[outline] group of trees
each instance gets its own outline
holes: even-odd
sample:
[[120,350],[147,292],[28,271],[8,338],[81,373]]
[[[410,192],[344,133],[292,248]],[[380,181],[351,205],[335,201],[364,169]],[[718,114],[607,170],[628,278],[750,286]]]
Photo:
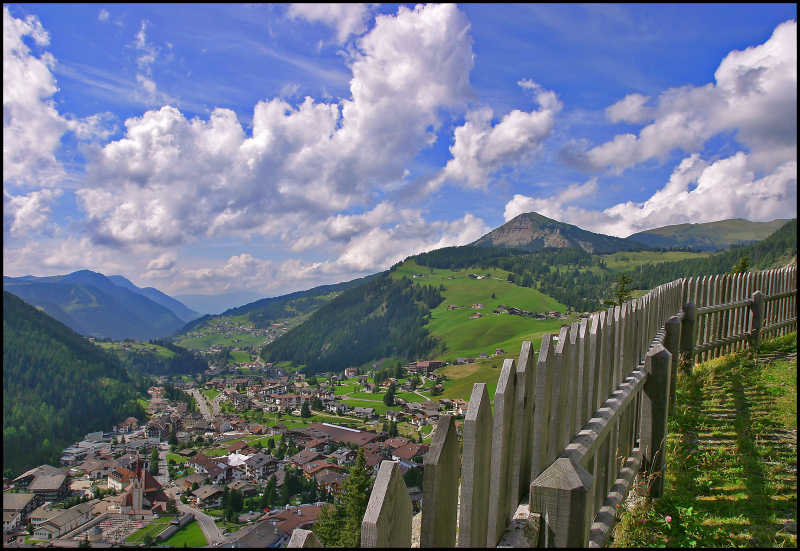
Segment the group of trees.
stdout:
[[[644,265],[644,269],[627,272],[632,281],[633,288],[648,289],[681,277],[701,276],[753,269],[765,269],[788,260],[797,254],[797,224],[795,219],[786,224],[765,240],[729,249],[706,257]],[[743,264],[742,258],[747,259]]]
[[387,391],[384,395],[383,400],[385,405],[390,406],[395,406],[395,395],[396,391],[395,387],[395,383],[391,383]]
[[387,433],[391,437],[395,437],[399,435],[396,421],[384,421],[382,425],[382,431]]
[[124,365],[145,374],[156,375],[176,375],[202,373],[208,368],[208,362],[193,352],[167,340],[161,339],[149,340],[150,344],[161,346],[172,352],[172,356],[163,355],[158,352],[145,349],[122,350],[114,349]]
[[442,302],[443,297],[437,287],[413,285],[409,278],[395,279],[384,273],[354,288],[348,289],[313,313],[305,322],[269,344],[262,351],[262,357],[267,361],[290,361],[298,365],[305,365],[308,374],[330,371],[342,371],[345,367],[363,364],[376,358],[392,356],[406,358],[423,356],[435,347],[437,342],[424,327],[429,318],[430,310]]
[[372,482],[365,458],[363,448],[361,448],[347,478],[342,495],[334,500],[333,505],[325,505],[312,529],[314,533],[325,547],[347,547],[356,548],[360,547],[361,525],[368,504]]
[[147,380],[125,369],[117,358],[91,343],[68,327],[34,308],[12,294],[3,292],[3,466],[5,474],[16,473],[43,463],[58,464],[63,449],[89,432],[107,428],[131,415],[143,420],[145,413],[137,398],[146,396]]

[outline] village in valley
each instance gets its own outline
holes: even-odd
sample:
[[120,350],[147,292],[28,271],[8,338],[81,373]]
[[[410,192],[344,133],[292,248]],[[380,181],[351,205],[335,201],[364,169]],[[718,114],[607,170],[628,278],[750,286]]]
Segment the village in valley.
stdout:
[[[383,460],[397,461],[408,487],[409,497],[419,511],[422,494],[422,461],[431,441],[431,431],[442,414],[455,415],[461,428],[468,403],[462,399],[432,398],[442,389],[444,361],[427,360],[365,373],[350,367],[342,374],[326,374],[308,377],[301,373],[289,374],[264,362],[244,362],[230,366],[251,372],[213,376],[220,368],[208,368],[205,383],[167,381],[150,387],[146,419],[128,418],[90,434],[64,449],[58,466],[42,465],[4,482],[4,541],[72,546],[79,543],[132,545],[162,543],[172,546],[176,531],[194,532],[194,544],[285,545],[295,528],[308,528],[315,522],[323,505],[342,493],[351,468],[361,452],[373,478]],[[462,364],[475,358],[458,358]],[[505,352],[499,348],[491,356]]]

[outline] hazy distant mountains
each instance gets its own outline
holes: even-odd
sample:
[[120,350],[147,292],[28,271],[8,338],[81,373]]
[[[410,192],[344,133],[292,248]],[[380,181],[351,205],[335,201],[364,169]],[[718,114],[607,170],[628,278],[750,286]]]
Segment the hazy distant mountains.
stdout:
[[15,278],[3,276],[3,288],[42,310],[75,331],[84,335],[117,339],[131,338],[141,340],[163,337],[171,334],[199,315],[178,301],[154,288],[139,288],[122,276],[106,276],[86,269],[69,274],[43,277],[26,276]]
[[706,223],[671,225],[636,233],[626,238],[626,240],[637,242],[653,248],[689,248],[700,251],[716,251],[765,239],[787,223],[789,219],[778,219],[767,222],[754,222],[738,218]]
[[580,248],[591,254],[607,254],[623,251],[649,248],[644,244],[616,237],[591,232],[572,225],[551,219],[534,212],[521,214],[472,243],[473,246],[488,246],[512,248],[535,252],[548,247],[557,248]]
[[176,295],[173,297],[192,309],[202,314],[219,314],[229,309],[259,300],[264,296],[255,293],[246,291],[234,291],[230,292],[211,295],[199,294],[182,294]]

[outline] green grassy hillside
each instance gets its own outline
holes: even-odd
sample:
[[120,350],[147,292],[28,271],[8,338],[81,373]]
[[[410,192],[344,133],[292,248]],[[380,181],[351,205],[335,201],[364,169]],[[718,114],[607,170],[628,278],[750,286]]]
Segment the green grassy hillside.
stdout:
[[754,222],[739,218],[706,223],[672,225],[653,229],[631,235],[625,239],[652,247],[669,248],[678,247],[685,248],[690,247],[696,250],[714,251],[765,239],[784,225],[789,219],[778,219],[768,222]]
[[[413,260],[409,260],[394,268],[391,273],[394,278],[421,276],[412,280],[419,285],[431,285],[438,288],[446,300],[431,311],[430,320],[426,326],[432,336],[439,340],[441,345],[435,357],[450,361],[460,356],[478,356],[481,352],[492,353],[500,346],[510,353],[518,353],[522,340],[540,339],[545,332],[557,332],[564,320],[555,319],[543,320],[508,314],[496,314],[492,311],[500,305],[510,306],[531,312],[568,311],[564,305],[535,289],[516,285],[508,281],[508,272],[497,268],[455,270],[439,269],[420,266]],[[485,278],[475,280],[468,275],[477,273]],[[469,319],[476,312],[483,316],[477,319]],[[480,309],[471,307],[481,303]],[[449,309],[452,305],[460,307],[456,309]]]

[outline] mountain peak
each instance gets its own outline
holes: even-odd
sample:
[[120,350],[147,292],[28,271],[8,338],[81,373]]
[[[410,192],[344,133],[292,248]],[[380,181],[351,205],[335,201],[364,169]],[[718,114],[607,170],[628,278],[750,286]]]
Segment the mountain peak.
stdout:
[[620,238],[591,232],[574,225],[561,222],[547,217],[535,212],[521,213],[504,224],[472,243],[473,246],[488,246],[516,248],[531,251],[537,251],[547,247],[558,248],[580,248],[590,253],[602,254],[642,248],[640,244],[631,243]]

